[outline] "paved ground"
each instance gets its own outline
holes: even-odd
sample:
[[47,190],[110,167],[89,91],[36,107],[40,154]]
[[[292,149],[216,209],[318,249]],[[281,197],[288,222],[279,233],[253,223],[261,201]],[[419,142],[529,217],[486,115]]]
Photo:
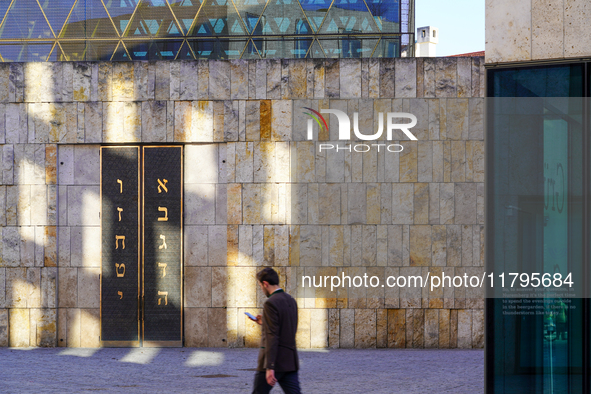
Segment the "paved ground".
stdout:
[[[135,393],[251,393],[253,373],[251,369],[256,365],[257,349],[147,349],[85,349],[65,348],[35,349],[0,348],[0,393],[49,393],[80,392]],[[338,349],[340,350],[300,351],[302,392],[309,393],[466,393],[472,394],[483,393],[484,381],[484,355],[482,350],[398,350],[390,349],[356,350]],[[282,393],[281,389],[273,389],[273,393]]]

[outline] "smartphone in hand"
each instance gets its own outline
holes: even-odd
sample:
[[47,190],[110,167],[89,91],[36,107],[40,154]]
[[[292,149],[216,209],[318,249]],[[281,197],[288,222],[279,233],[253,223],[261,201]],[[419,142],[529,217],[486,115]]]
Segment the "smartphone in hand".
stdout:
[[256,322],[257,320],[257,318],[253,315],[247,312],[245,312],[245,316],[246,315],[252,320]]

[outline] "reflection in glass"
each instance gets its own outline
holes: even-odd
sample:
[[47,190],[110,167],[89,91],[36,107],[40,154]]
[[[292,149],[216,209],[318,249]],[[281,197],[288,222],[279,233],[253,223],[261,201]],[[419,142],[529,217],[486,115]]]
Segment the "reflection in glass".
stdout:
[[[583,138],[583,99],[570,97],[583,97],[582,64],[555,66],[489,70],[489,94],[499,98],[489,98],[487,104],[487,187],[486,252],[487,272],[545,273],[566,275],[570,273],[581,282],[583,267],[583,235],[587,220],[583,218],[584,153]],[[487,365],[487,393],[580,393],[583,389],[583,364],[584,300],[580,298],[563,298],[550,294],[536,298],[503,298],[502,289],[494,288],[495,298],[487,299],[486,324],[488,328],[486,343]]]
[[[59,61],[161,59],[300,58],[343,57],[356,58],[373,56],[377,41],[384,40],[403,41],[404,51],[396,45],[377,52],[376,56],[412,56],[413,18],[414,0],[160,0],[13,0],[0,2],[0,53],[5,61]],[[214,39],[201,44],[191,43],[196,49],[179,51],[183,41],[188,49],[186,38],[209,37]],[[50,45],[53,50],[46,51],[42,48],[18,51],[10,46],[37,45]],[[164,40],[171,40],[171,44],[163,48]],[[142,39],[134,44],[128,38]],[[318,39],[326,43],[325,49]]]

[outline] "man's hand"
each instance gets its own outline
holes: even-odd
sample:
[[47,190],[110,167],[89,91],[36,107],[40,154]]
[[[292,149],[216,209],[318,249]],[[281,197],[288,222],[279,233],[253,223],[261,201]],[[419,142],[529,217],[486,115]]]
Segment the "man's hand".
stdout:
[[267,369],[266,372],[266,379],[267,383],[271,386],[274,386],[277,381],[275,377],[274,370],[272,369]]
[[260,325],[262,325],[262,314],[261,316],[260,314],[256,316],[256,323]]

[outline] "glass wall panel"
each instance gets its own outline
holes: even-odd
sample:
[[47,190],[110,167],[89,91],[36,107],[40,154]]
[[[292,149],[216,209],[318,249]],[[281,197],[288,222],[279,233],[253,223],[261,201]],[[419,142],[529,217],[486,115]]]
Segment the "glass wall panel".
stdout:
[[[393,42],[414,43],[414,0],[90,0],[0,0],[0,52],[7,45],[5,61],[37,61],[41,59],[53,61],[160,59],[299,58],[343,57],[358,58],[372,56],[380,39],[387,39],[391,44],[377,52],[378,56],[396,57],[413,55],[413,45],[406,45],[403,51]],[[22,45],[47,45],[56,49],[42,55],[36,51],[24,50],[15,55],[14,44]],[[174,57],[165,49],[150,49],[161,47],[166,39],[173,40]],[[191,38],[191,45],[200,48],[179,52],[176,47]],[[326,48],[321,48],[321,41],[326,42]],[[104,53],[109,48],[113,49],[112,53]],[[133,47],[133,53],[124,50]],[[114,48],[111,41],[118,41]],[[139,41],[132,44],[130,38]],[[108,39],[109,45],[101,44]],[[155,46],[146,41],[156,42]]]
[[[486,271],[496,273],[535,273],[566,276],[570,273],[579,285],[583,284],[584,263],[583,254],[585,244],[583,237],[590,220],[583,217],[584,207],[584,156],[588,154],[585,150],[584,138],[585,106],[583,84],[584,64],[488,70],[489,98],[487,102],[486,245]],[[584,324],[586,316],[584,299],[579,291],[576,298],[558,297],[549,292],[547,296],[511,298],[507,297],[486,299],[486,360],[486,393],[581,393],[583,389],[583,367],[585,363],[582,345],[587,329]],[[494,289],[498,297],[501,289]]]

